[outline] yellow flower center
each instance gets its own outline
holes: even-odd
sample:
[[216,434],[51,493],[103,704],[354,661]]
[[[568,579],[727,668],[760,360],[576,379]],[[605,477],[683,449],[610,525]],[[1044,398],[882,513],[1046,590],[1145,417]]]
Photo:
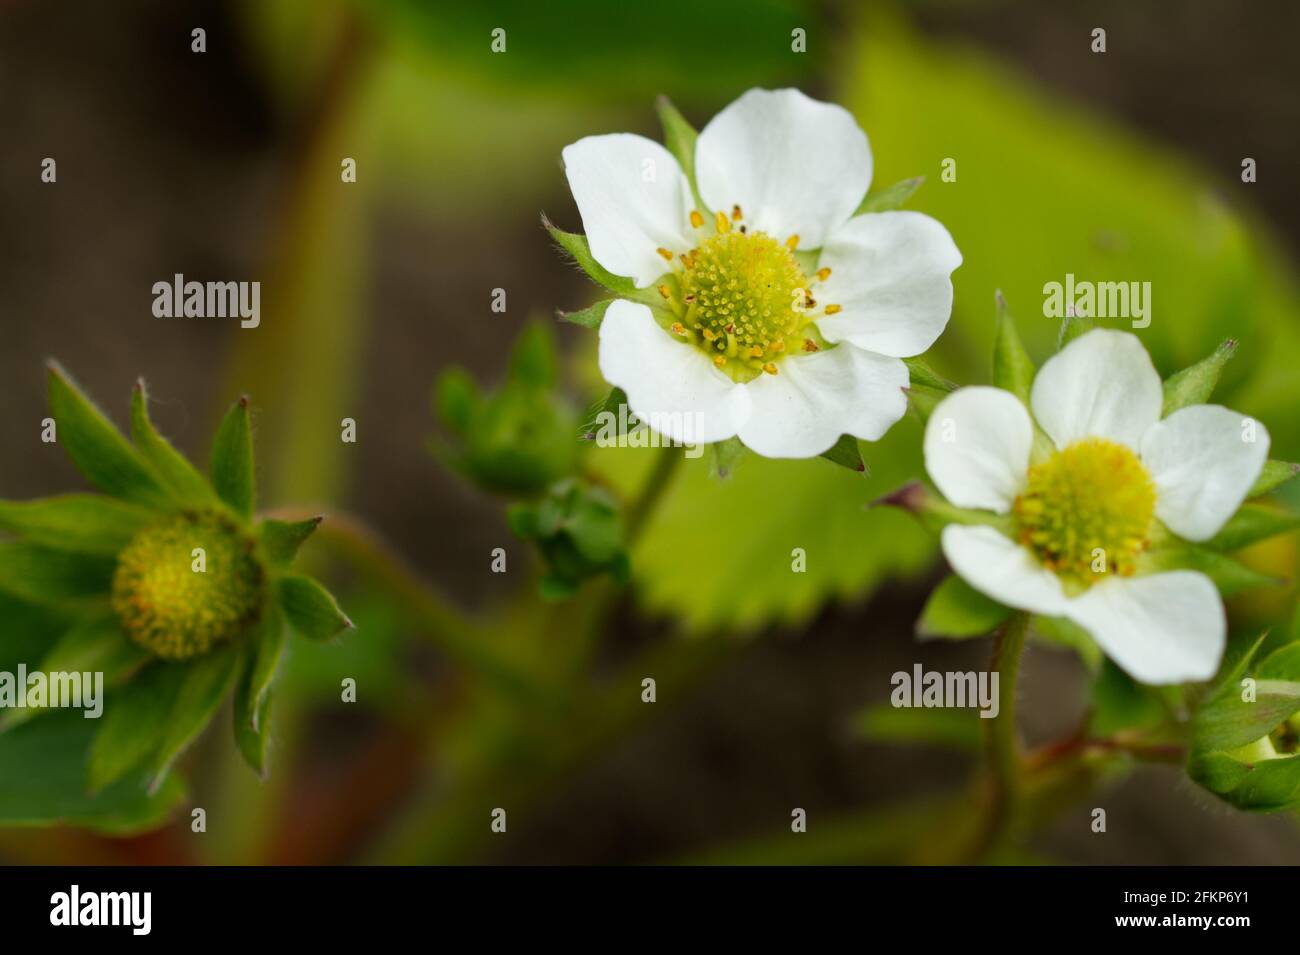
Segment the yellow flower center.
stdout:
[[1156,497],[1154,484],[1138,456],[1122,444],[1099,438],[1086,438],[1058,451],[1044,462],[1030,468],[1025,488],[1012,506],[1018,539],[1035,553],[1044,565],[1076,585],[1086,587],[1107,574],[1132,575],[1138,558],[1149,545],[1149,535],[1154,517]]
[[119,554],[110,600],[129,638],[161,659],[182,660],[208,652],[215,644],[233,639],[259,618],[265,573],[254,553],[255,545],[228,517],[209,512],[187,513],[140,531]]
[[[840,307],[823,305],[815,299],[815,286],[829,276],[830,269],[822,269],[810,280],[796,256],[798,235],[782,241],[764,232],[747,230],[739,207],[734,207],[731,217],[718,212],[713,232],[672,264],[671,282],[658,286],[675,318],[669,331],[706,353],[716,366],[737,381],[747,381],[764,372],[776,375],[778,361],[790,352],[817,351],[825,344],[812,322],[818,314],[834,314]],[[691,218],[697,232],[704,228],[705,220],[697,211]],[[673,261],[672,254],[661,248],[665,260]]]

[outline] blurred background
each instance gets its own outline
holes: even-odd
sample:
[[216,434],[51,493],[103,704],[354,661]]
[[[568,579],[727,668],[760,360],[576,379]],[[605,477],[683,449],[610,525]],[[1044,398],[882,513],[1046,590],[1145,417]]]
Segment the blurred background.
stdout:
[[[917,643],[912,624],[941,570],[933,540],[903,514],[863,510],[866,503],[920,474],[919,425],[909,419],[865,452],[868,478],[825,463],[747,460],[725,484],[709,478],[707,460],[688,464],[634,550],[631,591],[593,584],[567,605],[539,601],[528,549],[510,535],[502,505],[438,463],[433,381],[454,364],[488,384],[500,378],[524,322],[591,303],[596,290],[558,255],[538,223],[543,210],[563,229],[582,231],[557,158],[563,145],[590,133],[630,130],[659,138],[653,97],[667,93],[697,128],[748,87],[793,85],[852,110],[872,141],[876,188],[918,174],[928,179],[909,205],[947,224],[963,254],[951,325],[928,361],[960,383],[987,382],[995,289],[1003,289],[1031,353],[1041,361],[1055,345],[1057,322],[1041,317],[1042,285],[1065,277],[1152,282],[1153,322],[1141,335],[1164,374],[1204,357],[1226,336],[1242,342],[1215,399],[1267,422],[1276,459],[1300,457],[1300,311],[1294,271],[1300,230],[1300,76],[1292,47],[1300,22],[1295,3],[972,0],[838,4],[788,0],[443,4],[418,0],[270,0],[187,2],[0,1],[0,321],[0,497],[21,499],[84,486],[58,446],[40,444],[44,359],[55,355],[121,424],[136,376],[148,379],[160,428],[200,462],[218,415],[242,392],[255,404],[263,506],[302,506],[368,525],[453,604],[490,619],[502,649],[530,662],[561,654],[596,620],[592,662],[574,689],[578,715],[553,723],[528,719],[457,671],[402,602],[323,546],[315,557],[360,629],[334,646],[293,644],[278,696],[271,778],[261,783],[239,761],[221,720],[186,758],[190,792],[184,804],[127,838],[71,827],[0,829],[0,862],[416,862],[911,861],[961,823],[972,752],[864,733],[861,711],[886,699],[895,670],[982,668],[987,642]],[[1293,818],[1243,816],[1195,789],[1177,767],[1138,767],[1033,830],[1018,861],[1087,863],[1298,863],[1300,830]],[[1032,745],[1070,733],[1087,707],[1088,670],[1073,652],[1034,645],[1021,681],[1024,735]],[[152,318],[152,283],[173,277],[262,282],[262,325]],[[591,332],[557,325],[567,397],[579,409],[602,397]],[[1233,627],[1247,633],[1291,618],[1291,585],[1236,597]],[[588,463],[622,493],[643,479],[645,454],[594,451]],[[1294,580],[1295,544],[1289,537],[1248,555],[1257,567]],[[489,812],[509,808],[509,837],[489,833]],[[190,833],[189,806],[206,807],[208,834]],[[338,702],[340,678],[358,679],[358,704]],[[1089,831],[1091,806],[1108,808],[1109,833]],[[808,811],[808,836],[791,839],[792,808]],[[658,703],[638,701],[644,675],[658,679]],[[789,573],[791,548],[807,550],[808,573]],[[509,551],[510,572],[490,573],[494,547]],[[343,417],[357,420],[357,444],[338,441]],[[40,182],[43,158],[57,159],[57,184]],[[339,181],[343,158],[356,159],[357,183]],[[1258,182],[1241,182],[1244,158],[1258,161]],[[206,30],[206,53],[190,52],[193,28]],[[1091,52],[1093,28],[1107,30],[1106,53]],[[943,159],[956,159],[957,181],[939,181]],[[806,31],[807,53],[791,52],[793,29]],[[493,29],[506,30],[506,53],[491,52]],[[493,289],[506,290],[507,311],[492,311]]]

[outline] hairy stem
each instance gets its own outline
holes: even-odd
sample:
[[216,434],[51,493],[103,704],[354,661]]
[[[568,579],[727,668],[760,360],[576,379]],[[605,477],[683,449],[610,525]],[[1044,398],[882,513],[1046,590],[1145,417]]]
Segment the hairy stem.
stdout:
[[1015,613],[1001,628],[995,638],[990,670],[999,674],[999,711],[995,718],[985,721],[985,754],[990,787],[984,824],[973,848],[972,861],[983,858],[1002,838],[1014,811],[1020,783],[1020,758],[1015,717],[1016,690],[1020,662],[1027,635],[1029,614]]

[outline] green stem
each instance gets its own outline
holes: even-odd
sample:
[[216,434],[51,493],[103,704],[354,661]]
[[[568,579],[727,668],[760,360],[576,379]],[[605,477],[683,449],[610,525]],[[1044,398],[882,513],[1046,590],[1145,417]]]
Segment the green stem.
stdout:
[[661,502],[685,454],[684,449],[667,446],[660,449],[658,459],[636,498],[628,509],[625,540],[628,550],[632,549],[639,540],[651,517]]
[[1015,718],[1015,703],[1019,666],[1027,634],[1029,614],[1015,613],[1002,627],[995,638],[990,671],[999,673],[999,711],[995,718],[985,721],[985,751],[990,788],[984,825],[974,848],[973,859],[983,858],[1001,840],[1013,813],[1019,792],[1020,760]]

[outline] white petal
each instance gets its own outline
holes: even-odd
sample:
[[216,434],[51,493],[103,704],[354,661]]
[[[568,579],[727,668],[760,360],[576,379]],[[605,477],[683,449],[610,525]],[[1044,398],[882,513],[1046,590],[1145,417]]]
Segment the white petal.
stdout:
[[632,134],[612,134],[585,138],[565,147],[562,153],[566,173],[594,259],[614,274],[632,278],[639,288],[648,286],[668,270],[668,264],[655,250],[662,247],[675,254],[687,251],[694,246],[689,234],[689,213],[692,206],[689,184],[674,157],[658,142]]
[[953,524],[943,528],[941,542],[944,555],[955,572],[973,587],[993,599],[1010,607],[1053,616],[1060,615],[1067,601],[1058,578],[1038,563],[1026,549],[991,527],[957,525]]
[[792,355],[780,362],[777,375],[763,374],[745,386],[752,401],[752,416],[739,428],[740,441],[761,455],[778,458],[800,458],[817,456],[830,448],[843,433],[867,440],[878,440],[906,411],[907,400],[903,390],[908,381],[907,367],[899,360],[859,350],[847,344],[809,354]]
[[832,268],[831,276],[817,288],[817,299],[823,304],[839,304],[843,311],[816,322],[824,335],[832,342],[847,341],[866,349],[898,357],[910,357],[924,352],[938,338],[950,318],[953,296],[951,273],[962,263],[962,257],[945,227],[925,214],[907,211],[893,211],[857,216],[831,235],[817,265]]
[[1214,536],[1241,505],[1267,459],[1270,437],[1262,424],[1219,405],[1197,405],[1181,409],[1149,428],[1141,443],[1141,456],[1157,487],[1156,515],[1175,533],[1188,540],[1202,541]]
[[1068,602],[1065,615],[1090,633],[1105,653],[1119,666],[1136,679],[1147,684],[1166,684],[1209,679],[1217,670],[1226,642],[1226,616],[1219,594],[1209,578],[1195,571],[1182,570],[1131,578],[1115,577],[1094,585],[1082,595]]
[[871,179],[872,159],[866,135],[847,111],[836,105],[816,101],[793,89],[770,91],[752,88],[714,117],[698,136],[696,148],[696,176],[702,199],[714,210],[728,210],[740,204],[750,231],[759,230],[783,240],[798,233],[800,249],[819,248],[835,228],[846,222],[864,199]]
[[948,501],[960,507],[986,509],[1001,513],[1007,513],[1025,481],[1033,439],[1033,431],[1028,412],[1015,396],[1001,389],[984,386],[964,387],[943,399],[933,410],[927,422],[924,441],[924,457],[927,472]]
[[1134,334],[1096,328],[1075,339],[1045,363],[1037,374],[1031,393],[1031,406],[1038,423],[1059,448],[1089,436],[1112,439],[1138,451],[1142,435],[1158,420],[1163,406],[1161,379],[1142,345]]
[[655,321],[648,306],[617,299],[607,308],[599,330],[599,366],[604,379],[627,392],[628,404],[637,417],[664,436],[688,443],[709,443],[732,437],[750,412],[750,399],[745,389],[717,370],[700,350],[676,340]]

